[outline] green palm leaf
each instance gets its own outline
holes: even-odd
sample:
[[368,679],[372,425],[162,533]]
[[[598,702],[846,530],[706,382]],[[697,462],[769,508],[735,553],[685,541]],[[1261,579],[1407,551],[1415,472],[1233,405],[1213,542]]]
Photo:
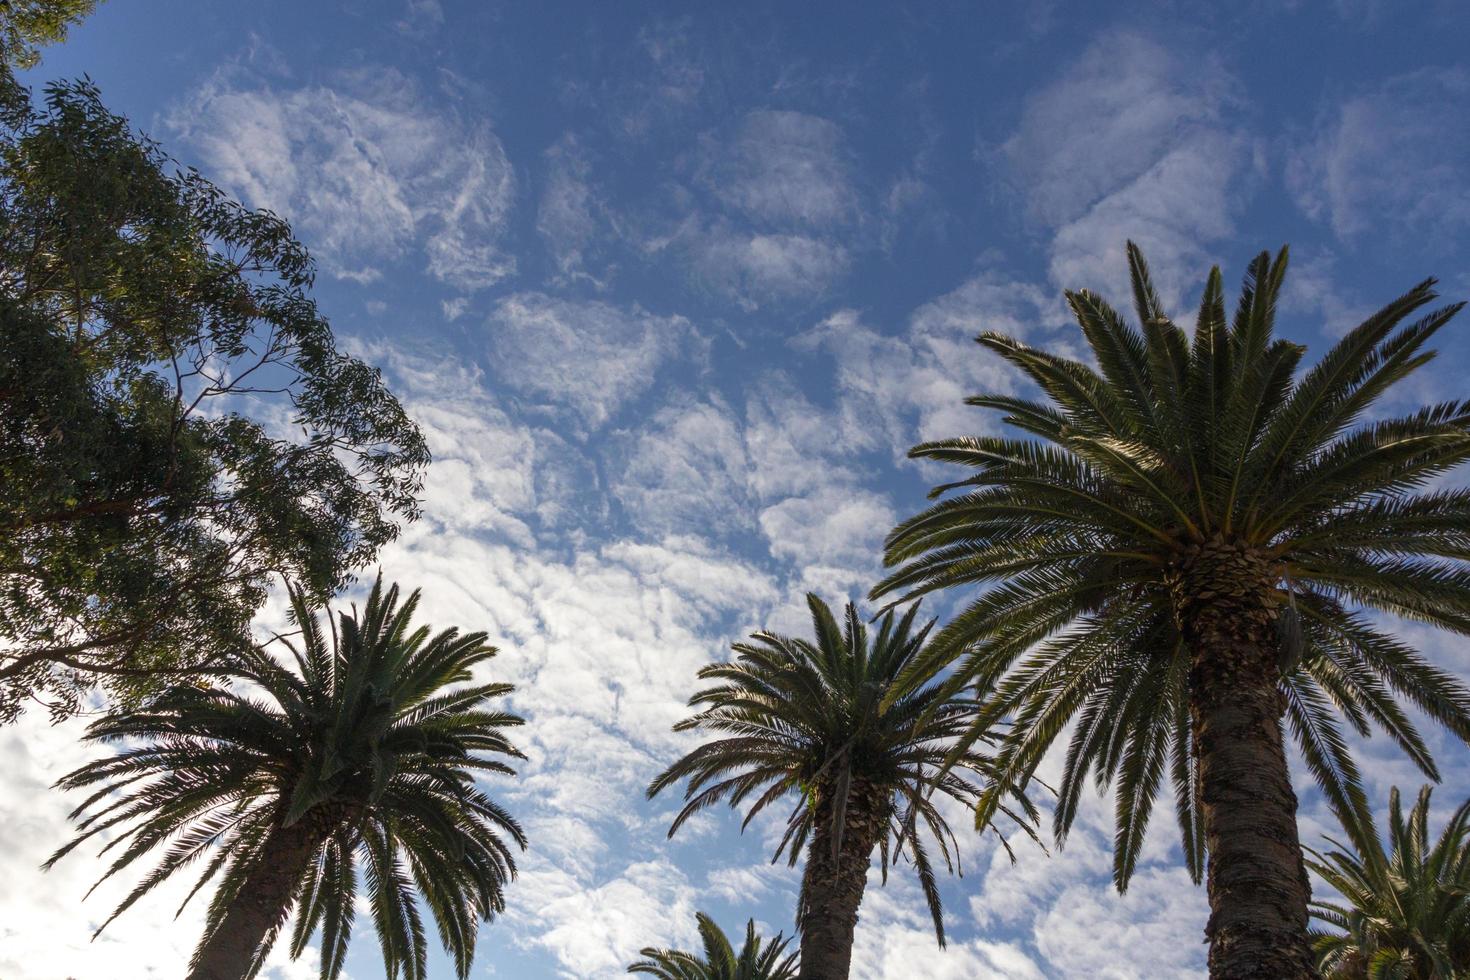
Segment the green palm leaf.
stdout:
[[[189,898],[213,880],[215,888],[194,965],[199,971],[228,940],[247,951],[232,964],[243,975],[254,975],[294,910],[289,949],[299,957],[314,934],[320,934],[323,980],[340,976],[355,915],[360,873],[388,977],[426,977],[427,942],[420,904],[426,906],[461,978],[469,976],[479,922],[504,911],[504,886],[517,872],[511,846],[526,846],[519,824],[476,789],[474,772],[513,773],[503,760],[522,757],[503,734],[522,719],[489,708],[510,686],[471,682],[495,652],[483,634],[411,628],[419,593],[400,602],[398,589],[377,581],[361,612],[340,613],[326,630],[302,591],[291,592],[296,642],[286,642],[289,667],[258,650],[231,672],[231,688],[175,687],[136,712],[105,716],[92,725],[86,738],[103,744],[142,743],[84,766],[59,780],[61,788],[94,791],[74,812],[80,834],[48,860],[48,867],[82,842],[107,832],[119,853],[103,876],[105,880],[164,847],[163,858],[113,913],[113,918],[179,871],[202,860],[205,866]],[[264,902],[260,884],[276,871],[280,896],[253,934],[241,910]],[[282,840],[299,841],[292,860],[283,860]]]

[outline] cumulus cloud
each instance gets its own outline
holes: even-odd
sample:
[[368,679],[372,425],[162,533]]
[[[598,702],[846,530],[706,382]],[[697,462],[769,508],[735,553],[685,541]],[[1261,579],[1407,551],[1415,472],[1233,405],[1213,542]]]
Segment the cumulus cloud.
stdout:
[[1306,213],[1328,223],[1341,238],[1358,239],[1385,226],[1401,236],[1445,234],[1458,237],[1470,230],[1470,133],[1462,123],[1470,112],[1470,73],[1462,69],[1426,68],[1395,78],[1341,103],[1321,121],[1314,136],[1290,156],[1287,181]]
[[201,159],[214,179],[254,206],[268,208],[290,219],[328,271],[339,277],[365,282],[380,279],[386,266],[413,254],[433,278],[464,291],[483,289],[515,273],[515,259],[498,244],[515,198],[515,175],[500,141],[486,122],[464,122],[428,101],[414,80],[391,68],[341,73],[331,85],[281,86],[237,66],[222,69],[168,112],[167,123]]

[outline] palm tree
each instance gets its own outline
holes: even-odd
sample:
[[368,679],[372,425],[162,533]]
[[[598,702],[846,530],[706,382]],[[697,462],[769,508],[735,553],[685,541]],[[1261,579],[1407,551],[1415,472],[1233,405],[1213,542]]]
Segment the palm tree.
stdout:
[[1323,854],[1311,849],[1307,866],[1342,896],[1343,902],[1313,902],[1312,916],[1341,932],[1314,931],[1314,944],[1321,972],[1330,980],[1445,980],[1470,975],[1470,800],[1460,805],[1436,839],[1429,834],[1428,817],[1431,789],[1425,785],[1405,820],[1397,787],[1390,790],[1389,839],[1392,850],[1387,852],[1370,820],[1352,825],[1352,848],[1330,839],[1336,849]]
[[[951,832],[935,801],[935,793],[973,807],[981,787],[965,775],[989,772],[988,759],[972,748],[956,752],[955,738],[967,731],[977,703],[964,698],[943,699],[937,685],[897,692],[895,682],[921,658],[932,623],[915,630],[916,606],[896,622],[890,610],[872,639],[855,605],[849,603],[842,627],[822,599],[807,595],[816,642],[759,631],[749,643],[735,643],[736,662],[706,665],[698,675],[713,684],[695,695],[689,705],[703,710],[675,726],[676,731],[699,730],[716,736],[671,765],[650,785],[648,796],[686,779],[685,803],[668,832],[671,838],[689,817],[725,799],[732,808],[750,801],[742,828],[770,804],[794,794],[797,801],[773,860],[786,853],[792,867],[809,840],[798,911],[802,980],[848,977],[856,920],[875,848],[885,881],[890,861],[907,852],[918,874],[941,947],[944,943],[941,902],[923,828],[952,872],[958,859]],[[1030,834],[1036,811],[1020,793],[1001,810]]]
[[1366,421],[1386,392],[1432,358],[1425,345],[1462,304],[1404,321],[1436,298],[1430,279],[1347,333],[1317,364],[1297,377],[1304,347],[1271,336],[1288,253],[1254,259],[1233,319],[1228,321],[1218,267],[1208,276],[1192,339],[1163,312],[1138,248],[1127,246],[1140,330],[1087,290],[1066,295],[1097,365],[1061,357],[992,332],[977,338],[1040,386],[1044,401],[987,393],[967,402],[999,411],[1028,437],[977,436],[919,445],[909,455],[969,467],[973,475],[933,491],[963,490],[900,524],[886,540],[886,562],[898,566],[873,592],[905,600],[938,589],[987,587],[944,629],[909,675],[914,683],[952,664],[952,682],[990,692],[977,731],[1008,717],[1015,723],[997,752],[1002,786],[1024,784],[1060,732],[1074,722],[1055,814],[1057,837],[1064,840],[1088,772],[1116,788],[1115,882],[1126,888],[1164,774],[1172,781],[1186,859],[1197,881],[1208,853],[1210,970],[1214,978],[1296,978],[1314,974],[1307,930],[1309,887],[1302,861],[1283,739],[1284,717],[1308,767],[1340,811],[1361,805],[1362,791],[1338,718],[1360,733],[1382,728],[1434,779],[1435,765],[1399,698],[1470,740],[1470,691],[1364,616],[1371,609],[1470,634],[1470,490],[1425,487],[1470,456],[1470,402],[1445,402],[1405,416]]
[[388,977],[424,978],[427,942],[415,891],[430,910],[461,978],[468,977],[479,921],[504,908],[503,888],[516,871],[508,841],[525,848],[518,823],[474,785],[476,773],[514,774],[503,759],[521,757],[502,732],[522,720],[488,706],[512,689],[508,684],[472,682],[472,672],[495,655],[484,634],[411,627],[418,591],[399,606],[397,585],[384,591],[380,577],[360,615],[341,613],[327,635],[302,592],[292,591],[292,610],[301,645],[289,644],[294,671],[260,650],[238,669],[230,689],[177,686],[142,711],[106,716],[88,729],[89,741],[126,744],[121,751],[81,767],[58,781],[61,788],[94,790],[74,813],[80,835],[50,858],[48,867],[80,843],[104,831],[117,834],[102,850],[119,850],[103,881],[166,843],[164,856],[101,928],[159,884],[200,858],[206,864],[189,898],[213,878],[218,880],[191,968],[192,980],[231,980],[256,974],[294,906],[297,912],[290,944],[294,958],[320,927],[323,980],[341,973],[355,911],[359,866]]
[[701,912],[696,917],[704,949],[702,955],[671,949],[645,948],[639,952],[645,959],[631,965],[627,971],[631,974],[647,974],[663,980],[797,980],[796,953],[781,956],[791,940],[779,933],[774,939],[764,943],[756,933],[754,919],[748,921],[744,946],[737,955],[727,936],[709,916]]

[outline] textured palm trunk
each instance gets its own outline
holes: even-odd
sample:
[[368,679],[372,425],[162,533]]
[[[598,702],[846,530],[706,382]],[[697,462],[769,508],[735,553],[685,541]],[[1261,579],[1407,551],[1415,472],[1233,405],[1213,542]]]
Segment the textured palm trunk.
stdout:
[[1194,655],[1190,679],[1190,710],[1200,781],[1200,802],[1208,856],[1208,893],[1211,911],[1207,931],[1211,980],[1296,980],[1317,977],[1308,936],[1309,885],[1296,825],[1297,801],[1291,785],[1283,741],[1284,698],[1279,685],[1279,650],[1272,597],[1275,577],[1264,557],[1217,540],[1202,546],[1181,567],[1175,593],[1184,637]]
[[846,980],[849,975],[854,933],[872,853],[886,825],[886,797],[865,783],[854,781],[850,789],[841,844],[833,858],[832,798],[819,798],[803,881],[800,920],[800,980]]
[[246,976],[259,949],[274,928],[280,924],[288,913],[297,883],[328,833],[319,820],[312,820],[311,814],[289,827],[276,827],[263,846],[255,867],[249,874],[219,926],[199,951],[187,980],[239,980]]

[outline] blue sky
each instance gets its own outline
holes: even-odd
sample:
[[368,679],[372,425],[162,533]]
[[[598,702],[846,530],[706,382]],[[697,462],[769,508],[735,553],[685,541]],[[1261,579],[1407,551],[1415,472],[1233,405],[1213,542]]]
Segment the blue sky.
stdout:
[[[526,823],[532,843],[505,917],[482,931],[476,977],[614,976],[644,944],[691,943],[696,908],[737,930],[748,916],[790,932],[796,876],[766,863],[776,826],[714,811],[665,842],[674,799],[643,803],[642,786],[688,744],[670,733],[699,668],[752,628],[805,630],[800,595],[859,596],[876,577],[881,537],[940,476],[903,459],[916,440],[988,430],[996,421],[960,404],[965,393],[1019,389],[1020,381],[970,342],[979,329],[1001,329],[1062,351],[1079,349],[1059,291],[1084,286],[1124,299],[1123,240],[1138,239],[1184,319],[1212,262],[1236,281],[1254,252],[1289,242],[1294,256],[1280,330],[1318,352],[1348,325],[1429,274],[1449,299],[1470,296],[1470,69],[1462,55],[1470,14],[1451,2],[1004,4],[523,4],[382,0],[307,3],[110,0],[28,79],[91,75],[112,107],[243,200],[288,216],[321,265],[316,298],[353,348],[379,364],[432,439],[425,518],[383,555],[387,575],[424,588],[429,622],[489,630],[503,650],[493,669],[518,685],[528,761],[519,780],[490,786]],[[1166,807],[1126,898],[1109,886],[1110,801],[1094,796],[1062,853],[1022,847],[1013,869],[986,839],[965,839],[963,879],[946,883],[952,946],[938,952],[908,868],[869,890],[857,939],[857,977],[1200,977],[1205,901],[1181,868]],[[85,757],[72,727],[32,718],[2,733],[0,976],[174,976],[197,936],[198,909],[174,922],[167,899],[133,909],[95,944],[86,940],[116,892],[81,898],[97,867],[80,858],[43,878],[34,866],[64,837],[66,802],[44,786]],[[1440,357],[1389,408],[1464,394],[1468,320],[1444,333]],[[1361,750],[1378,799],[1420,777],[1380,739]],[[1470,792],[1464,753],[1433,732],[1448,778],[1438,797],[1445,812]],[[1441,663],[1470,674],[1464,643],[1404,629]],[[363,922],[348,965],[357,980],[382,975],[373,940]],[[1305,840],[1328,827],[1318,796],[1298,778]],[[311,975],[280,958],[276,977]]]

